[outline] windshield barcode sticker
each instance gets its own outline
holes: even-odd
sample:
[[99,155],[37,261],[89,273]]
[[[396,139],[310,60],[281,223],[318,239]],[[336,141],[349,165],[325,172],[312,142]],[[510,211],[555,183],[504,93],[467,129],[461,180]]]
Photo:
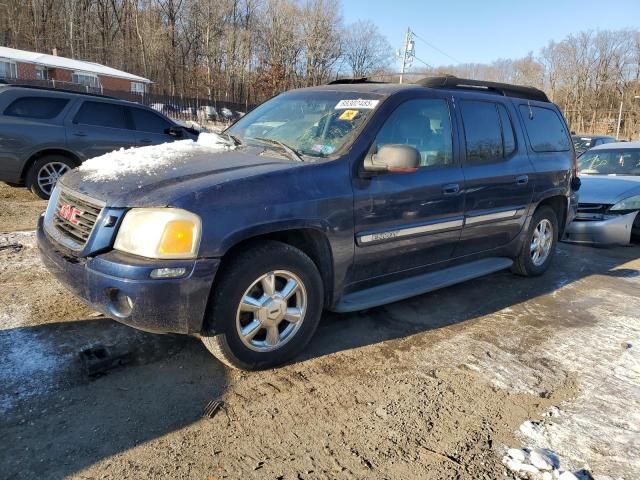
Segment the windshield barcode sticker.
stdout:
[[352,100],[340,100],[334,109],[374,109],[378,104],[380,100],[360,99],[354,99]]

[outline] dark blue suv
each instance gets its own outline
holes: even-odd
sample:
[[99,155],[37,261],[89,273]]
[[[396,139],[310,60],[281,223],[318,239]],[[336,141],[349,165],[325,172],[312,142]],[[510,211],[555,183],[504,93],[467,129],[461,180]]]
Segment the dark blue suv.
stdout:
[[260,369],[286,362],[302,350],[315,332],[323,309],[346,313],[396,301],[503,269],[527,276],[541,275],[552,261],[556,244],[574,213],[577,186],[574,151],[564,117],[542,92],[533,88],[442,77],[407,85],[348,82],[286,92],[257,107],[211,142],[205,133],[197,143],[190,140],[169,144],[164,151],[152,146],[124,152],[120,172],[92,170],[89,163],[61,177],[37,230],[43,260],[62,282],[97,309],[122,322],[142,330],[199,335],[212,354],[233,368]]

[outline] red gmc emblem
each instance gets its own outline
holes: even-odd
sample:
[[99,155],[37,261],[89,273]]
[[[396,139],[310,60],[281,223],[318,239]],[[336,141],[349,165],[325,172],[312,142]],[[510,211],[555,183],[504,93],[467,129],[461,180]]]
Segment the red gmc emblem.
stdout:
[[83,212],[76,208],[68,204],[62,204],[59,209],[58,216],[66,220],[75,225],[79,223],[78,217],[82,215]]

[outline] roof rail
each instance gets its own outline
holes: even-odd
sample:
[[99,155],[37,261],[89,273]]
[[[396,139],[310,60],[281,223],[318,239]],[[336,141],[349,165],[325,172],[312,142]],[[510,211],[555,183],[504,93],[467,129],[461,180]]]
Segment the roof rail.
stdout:
[[48,91],[54,92],[69,93],[81,95],[85,95],[116,100],[121,100],[117,98],[112,96],[110,96],[96,93],[77,91],[70,89],[57,88],[53,87],[31,85],[27,84],[13,83],[3,83],[3,86],[23,88]]
[[551,102],[546,94],[541,90],[531,87],[494,82],[477,80],[465,79],[447,75],[438,77],[428,77],[416,82],[418,85],[430,88],[453,89],[476,90],[485,91],[498,94],[505,96],[545,102]]
[[370,80],[366,77],[362,77],[360,78],[349,78],[337,79],[332,81],[328,83],[328,85],[351,84],[360,84],[364,83],[377,84],[383,84],[388,82]]

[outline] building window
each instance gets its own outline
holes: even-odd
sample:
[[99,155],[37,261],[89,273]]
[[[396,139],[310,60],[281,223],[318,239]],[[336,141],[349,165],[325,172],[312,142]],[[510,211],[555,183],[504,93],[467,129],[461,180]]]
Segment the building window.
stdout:
[[140,82],[131,82],[131,92],[135,93],[144,94],[145,92],[145,84]]
[[39,80],[47,80],[48,78],[47,69],[44,67],[36,67],[36,79]]
[[16,63],[8,60],[0,60],[0,78],[11,78],[9,79],[17,78],[17,70]]
[[100,88],[100,84],[97,75],[89,73],[79,72],[74,72],[72,76],[72,82],[78,84],[86,86],[93,88]]

